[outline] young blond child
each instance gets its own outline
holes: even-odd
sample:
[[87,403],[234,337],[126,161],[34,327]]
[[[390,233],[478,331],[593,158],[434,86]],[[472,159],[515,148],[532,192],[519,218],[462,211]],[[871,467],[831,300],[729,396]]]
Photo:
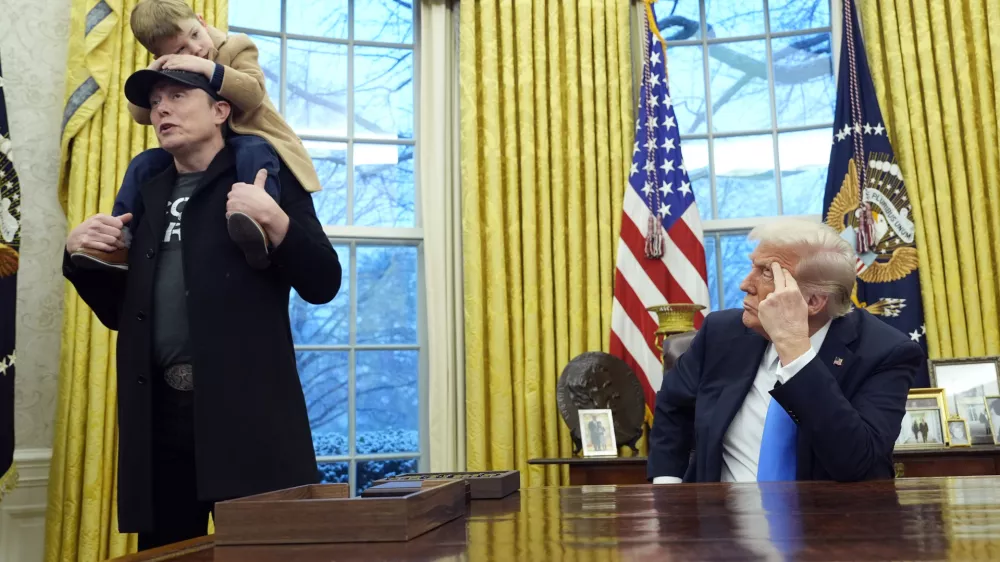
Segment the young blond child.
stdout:
[[[259,169],[268,169],[266,191],[276,199],[280,198],[276,166],[269,165],[271,159],[259,156],[272,149],[308,192],[320,191],[321,186],[309,155],[299,138],[281,116],[267,96],[264,73],[258,61],[258,51],[252,40],[244,34],[229,35],[209,25],[182,0],[141,0],[131,14],[130,24],[135,38],[157,58],[147,68],[156,71],[187,71],[205,76],[218,94],[233,106],[227,143],[234,152],[240,181],[252,184]],[[142,212],[138,188],[144,181],[166,169],[172,162],[172,157],[161,149],[151,149],[135,157],[127,171],[112,213],[115,217],[132,212],[131,229],[136,228]],[[248,215],[234,214],[228,218],[229,234],[245,253],[249,264],[257,268],[268,266],[269,245],[263,229]],[[121,252],[116,256],[91,253],[73,255],[74,262],[82,266],[127,269],[127,252]],[[150,126],[150,109],[129,103],[129,110],[136,122]]]

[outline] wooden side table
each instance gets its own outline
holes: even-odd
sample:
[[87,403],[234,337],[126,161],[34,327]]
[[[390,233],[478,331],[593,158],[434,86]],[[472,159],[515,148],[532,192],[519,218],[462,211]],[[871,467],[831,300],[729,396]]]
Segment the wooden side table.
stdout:
[[646,472],[647,456],[633,457],[588,458],[579,457],[567,458],[546,458],[529,460],[530,465],[546,465],[553,464],[569,466],[570,485],[606,485],[647,484]]
[[[970,447],[961,447],[932,450],[908,450],[894,452],[896,476],[901,478],[914,477],[1000,476],[1000,445],[978,445]],[[529,460],[529,464],[538,465],[556,464],[569,466],[570,485],[646,484],[646,457],[575,458],[546,458]]]
[[1000,445],[976,445],[969,447],[959,447],[934,450],[917,450],[895,451],[894,458],[897,477],[930,477],[1000,475]]

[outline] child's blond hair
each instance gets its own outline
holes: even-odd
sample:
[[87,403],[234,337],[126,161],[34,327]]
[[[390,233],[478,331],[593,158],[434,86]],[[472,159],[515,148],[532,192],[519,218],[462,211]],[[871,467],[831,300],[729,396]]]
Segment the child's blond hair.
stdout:
[[131,29],[138,42],[156,56],[162,54],[156,52],[156,46],[159,41],[175,36],[182,31],[179,24],[183,21],[198,18],[194,11],[185,0],[141,0],[133,10],[130,19]]

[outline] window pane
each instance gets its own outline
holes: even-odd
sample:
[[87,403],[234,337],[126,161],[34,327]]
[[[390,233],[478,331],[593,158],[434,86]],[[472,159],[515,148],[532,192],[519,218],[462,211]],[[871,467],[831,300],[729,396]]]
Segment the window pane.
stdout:
[[317,456],[348,455],[348,353],[337,351],[300,351],[296,353],[300,378],[306,400],[315,449]]
[[415,227],[415,188],[413,172],[413,146],[403,145],[377,145],[358,143],[354,145],[354,193],[353,224],[364,226],[387,227]]
[[342,143],[306,141],[304,143],[311,157],[322,187],[321,191],[313,194],[313,200],[318,219],[322,225],[347,225],[347,144]]
[[292,34],[317,36],[331,38],[348,38],[348,0],[287,0],[287,32]]
[[301,299],[297,292],[292,291],[290,298],[289,313],[294,343],[298,345],[347,345],[349,341],[349,290],[350,286],[349,263],[349,248],[345,246],[335,246],[342,269],[341,287],[336,297],[330,303],[323,305],[312,305]]
[[318,463],[319,476],[320,482],[324,484],[337,483],[349,483],[349,464],[346,462],[326,462],[324,463]]
[[[755,135],[714,140],[714,161],[718,210],[718,219],[777,215],[777,202],[776,185],[774,179],[774,153],[772,135]],[[829,154],[828,147],[825,154]]]
[[365,490],[371,486],[377,480],[389,477],[417,472],[418,463],[416,458],[412,459],[364,461],[357,463],[356,491],[356,495],[360,495]]
[[417,251],[415,247],[398,246],[386,247],[359,246],[357,250],[357,317],[356,338],[357,344],[417,344]]
[[[230,27],[239,27],[276,32],[280,31],[280,0],[229,0],[228,23]],[[258,42],[255,36],[253,41]]]
[[286,117],[290,125],[300,134],[329,135],[346,135],[347,91],[347,46],[295,40],[288,40],[288,83]]
[[680,47],[668,47],[667,53],[668,59],[669,84],[671,99],[681,134],[703,133],[707,131],[706,116],[705,72],[704,67],[703,50],[701,46],[684,46]]
[[370,138],[392,139],[413,137],[414,96],[413,91],[413,51],[409,49],[394,49],[371,47],[356,47],[354,62],[355,84],[354,88],[355,136]]
[[712,107],[712,125],[715,132],[727,132],[770,129],[772,121],[766,62],[766,47],[763,40],[709,45],[710,57],[709,69]]
[[419,451],[419,411],[418,366],[419,352],[415,350],[386,350],[382,351],[358,351],[356,355],[356,450],[358,454],[371,454]]
[[707,220],[712,218],[712,209],[709,160],[707,139],[683,140],[681,146],[684,164],[688,171],[701,219]]
[[747,232],[738,234],[726,235],[721,235],[721,255],[723,266],[723,290],[724,298],[723,307],[727,309],[741,307],[745,294],[739,287],[742,280],[749,272],[750,264],[749,255],[757,244],[747,239]]
[[765,34],[763,4],[762,0],[705,0],[705,7],[708,37],[732,37]]
[[700,24],[701,20],[699,2],[695,0],[672,0],[658,2],[652,5],[653,9],[661,35],[668,43],[675,41],[701,39]]
[[709,294],[710,296],[710,310],[714,311],[719,309],[718,278],[718,268],[716,259],[717,253],[717,237],[712,234],[706,234],[704,240]]
[[265,86],[268,96],[275,108],[280,110],[280,71],[281,67],[280,58],[280,42],[279,38],[260,36],[250,36],[258,48],[258,60],[261,66],[265,76]]
[[772,40],[772,55],[774,67],[775,99],[779,127],[790,127],[833,122],[836,94],[833,76],[830,33],[814,35],[779,38]]
[[412,43],[413,17],[412,1],[390,0],[355,0],[354,19],[355,17],[354,36],[355,40],[395,43]]
[[770,0],[768,4],[770,19],[770,29],[772,33],[822,27],[827,27],[831,25],[830,8],[830,0]]
[[779,168],[781,172],[782,212],[787,215],[821,214],[827,178],[832,130],[825,128],[808,131],[780,133],[778,137],[779,153]]

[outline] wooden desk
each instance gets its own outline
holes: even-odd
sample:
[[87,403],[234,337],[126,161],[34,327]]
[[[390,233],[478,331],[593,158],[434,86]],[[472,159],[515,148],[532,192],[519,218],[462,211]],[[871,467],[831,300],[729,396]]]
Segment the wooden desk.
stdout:
[[997,560],[1000,553],[1000,477],[970,477],[964,478],[908,479],[850,484],[823,483],[707,484],[664,486],[600,486],[526,489],[505,499],[473,501],[470,514],[406,543],[307,545],[291,547],[215,547],[208,538],[120,559],[131,562],[170,560],[183,562],[327,562],[331,560],[442,560],[446,559],[516,561],[629,560],[740,560],[777,558],[819,560]]
[[[992,445],[979,446],[917,451],[897,451],[894,455],[897,477],[1000,476],[1000,446]],[[646,484],[646,457],[614,458],[566,458],[532,459],[529,464],[561,464],[569,465],[570,485],[633,484]]]

